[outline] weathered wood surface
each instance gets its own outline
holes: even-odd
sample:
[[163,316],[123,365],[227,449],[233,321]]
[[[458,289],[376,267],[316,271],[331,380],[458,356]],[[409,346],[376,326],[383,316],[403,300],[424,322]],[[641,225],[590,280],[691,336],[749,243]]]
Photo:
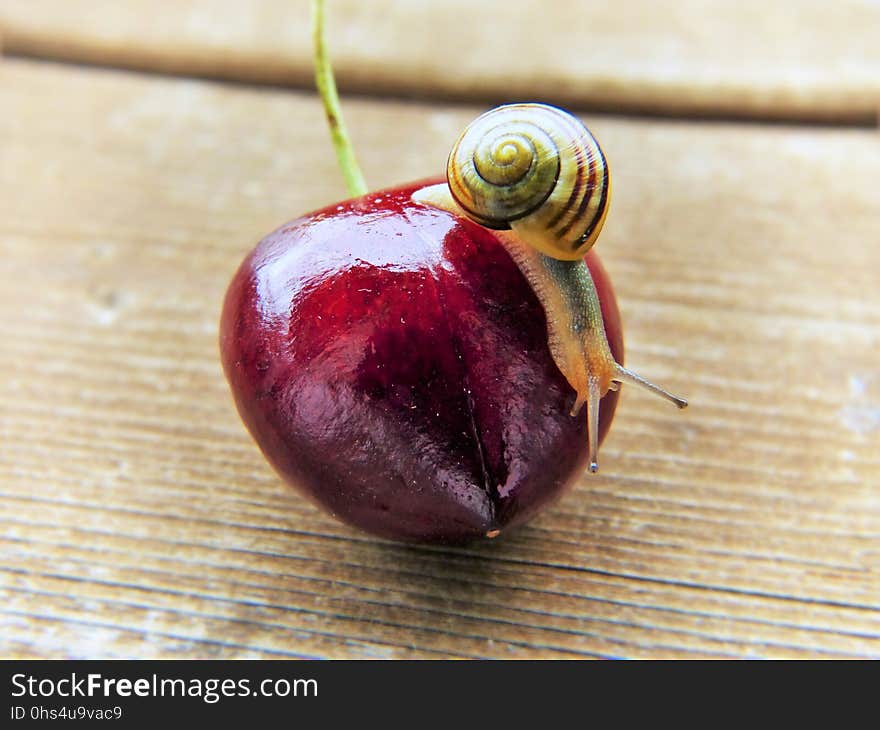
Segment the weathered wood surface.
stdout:
[[[536,0],[413,2],[409,0],[329,0],[330,37],[342,89],[427,97],[506,101],[538,98],[583,108],[662,113],[876,122],[880,101],[880,4],[870,0],[738,0],[627,0],[612,3],[566,0],[549,4]],[[7,53],[297,86],[310,85],[311,71],[307,0],[180,0],[158,4],[153,0],[5,0],[0,6],[0,27]]]
[[[342,196],[342,186],[314,95],[8,60],[0,65],[0,516],[0,656],[644,657],[880,657],[880,294],[877,290],[880,144],[876,131],[589,118],[616,171],[616,200],[599,246],[618,292],[626,326],[629,364],[692,399],[685,412],[628,389],[602,453],[603,473],[584,477],[556,508],[498,542],[460,550],[406,547],[375,540],[338,524],[297,497],[271,472],[237,417],[217,360],[217,321],[225,284],[255,240],[291,217]],[[439,172],[457,130],[480,109],[359,99],[345,105],[368,179],[376,187]]]

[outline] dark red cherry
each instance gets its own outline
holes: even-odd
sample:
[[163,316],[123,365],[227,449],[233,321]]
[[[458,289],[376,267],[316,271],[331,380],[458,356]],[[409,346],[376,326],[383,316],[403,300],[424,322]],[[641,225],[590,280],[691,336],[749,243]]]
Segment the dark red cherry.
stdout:
[[[286,481],[341,520],[380,536],[409,541],[457,543],[496,534],[531,518],[584,472],[588,460],[586,415],[569,416],[575,395],[548,352],[545,312],[523,276],[492,232],[444,211],[411,202],[412,191],[434,180],[376,192],[303,216],[268,235],[242,263],[227,292],[221,323],[221,357],[240,415],[270,463]],[[608,339],[614,356],[622,363],[623,347],[619,314],[610,283],[597,256],[586,257],[600,297]],[[609,429],[618,395],[611,391],[601,402],[600,440]]]

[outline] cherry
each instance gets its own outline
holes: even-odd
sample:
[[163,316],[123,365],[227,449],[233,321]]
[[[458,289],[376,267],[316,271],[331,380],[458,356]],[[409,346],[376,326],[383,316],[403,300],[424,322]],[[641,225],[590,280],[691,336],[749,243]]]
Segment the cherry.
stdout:
[[[433,180],[367,194],[298,218],[263,239],[241,265],[228,288],[221,321],[221,359],[241,417],[272,466],[292,486],[343,521],[377,535],[398,540],[453,543],[494,535],[529,519],[561,495],[588,466],[587,418],[570,416],[575,393],[550,355],[544,309],[494,232],[444,210],[412,201],[413,191],[439,181]],[[593,251],[585,257],[598,293],[608,341],[615,359],[622,363],[623,343],[619,313],[609,279]],[[619,395],[611,390],[601,401],[599,438],[606,436]]]
[[592,249],[608,210],[612,182],[604,154],[587,127],[565,111],[545,105],[512,103],[484,113],[465,129],[449,155],[446,178],[368,193],[345,129],[323,35],[323,1],[313,0],[316,82],[351,199],[294,220],[263,239],[241,265],[227,292],[221,322],[221,358],[241,417],[270,463],[286,481],[343,521],[384,537],[402,540],[455,543],[498,534],[529,519],[556,498],[586,469],[596,472],[598,448],[612,421],[621,382],[637,384],[683,408],[688,403],[624,367],[620,317],[609,280]]

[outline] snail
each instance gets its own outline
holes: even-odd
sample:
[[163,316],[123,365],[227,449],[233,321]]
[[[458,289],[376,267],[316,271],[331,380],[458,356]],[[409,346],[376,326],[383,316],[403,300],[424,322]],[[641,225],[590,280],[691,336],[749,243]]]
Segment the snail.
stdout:
[[447,163],[447,183],[420,188],[412,196],[415,202],[434,206],[464,217],[494,231],[533,289],[546,313],[549,347],[554,361],[576,393],[570,415],[575,416],[587,405],[590,471],[597,471],[599,404],[602,396],[626,382],[642,386],[684,409],[688,402],[618,364],[610,351],[595,287],[583,257],[597,239],[606,218],[611,194],[610,174],[605,155],[588,129],[576,118],[562,109],[543,104],[527,103],[500,106],[481,115],[466,128],[453,147]]

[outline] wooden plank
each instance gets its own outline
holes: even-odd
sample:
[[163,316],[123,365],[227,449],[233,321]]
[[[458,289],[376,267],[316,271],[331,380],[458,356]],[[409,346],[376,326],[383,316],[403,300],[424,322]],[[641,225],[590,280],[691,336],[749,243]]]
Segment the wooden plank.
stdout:
[[[771,4],[761,0],[701,0],[543,3],[520,0],[475,3],[465,0],[421,4],[396,0],[335,0],[329,4],[331,44],[343,90],[437,98],[506,101],[539,99],[586,109],[876,123],[880,99],[880,5],[866,0],[780,0]],[[307,0],[182,0],[157,7],[153,0],[94,0],[73,3],[68,0],[5,0],[0,9],[0,27],[7,53],[293,86],[312,85]]]
[[[692,399],[684,413],[629,389],[624,393],[598,476],[586,475],[556,507],[495,543],[459,549],[405,547],[371,539],[333,521],[292,494],[269,469],[237,418],[219,366],[215,331],[224,288],[242,256],[264,233],[290,218],[343,196],[319,105],[314,96],[9,60],[0,65],[0,281],[0,561],[0,654],[7,656],[638,657],[880,657],[880,369],[880,296],[877,292],[880,148],[876,131],[589,118],[614,168],[617,196],[599,246],[618,292],[626,326],[628,363]],[[345,105],[368,178],[376,188],[439,172],[455,133],[480,109],[359,99]]]

